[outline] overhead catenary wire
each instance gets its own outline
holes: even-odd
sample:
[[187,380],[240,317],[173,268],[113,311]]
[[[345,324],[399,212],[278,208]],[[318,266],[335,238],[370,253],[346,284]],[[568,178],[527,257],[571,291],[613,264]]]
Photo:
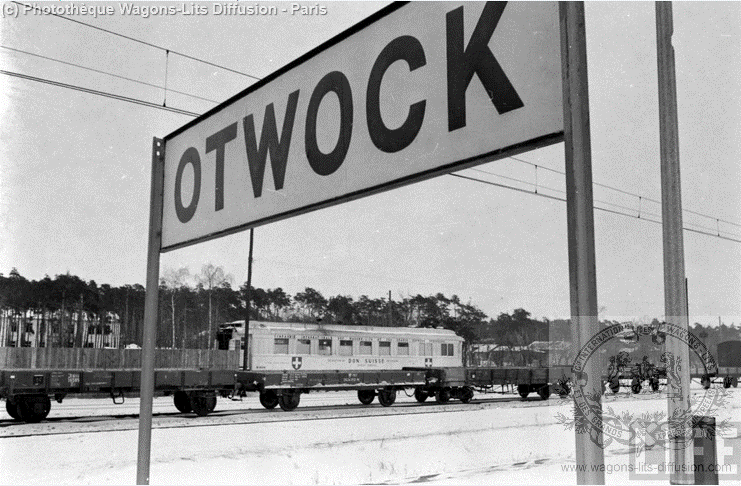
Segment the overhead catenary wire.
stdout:
[[[140,105],[193,117],[197,117],[201,114],[170,107],[162,106],[158,104],[138,99],[69,84],[9,71],[0,70],[0,74],[3,74],[28,80],[74,90]],[[454,173],[448,175],[490,185],[521,192],[554,200],[565,202],[567,199],[539,192],[535,192],[528,190]],[[684,230],[735,242],[741,243],[741,239],[733,238],[693,228],[684,227]],[[594,208],[601,211],[634,218],[659,224],[661,221],[643,217],[639,218],[631,214],[595,206]],[[497,174],[493,175],[518,182],[532,185],[532,183]],[[619,189],[605,186],[621,192],[626,192]],[[551,190],[558,192],[562,192],[555,189]],[[613,205],[615,203],[605,203]]]
[[[73,19],[57,13],[49,12],[50,15],[97,30],[154,48],[167,51],[167,48],[145,41],[126,35],[122,34],[97,26]],[[193,56],[169,49],[169,52],[184,58],[199,62],[227,71],[257,80],[262,78],[233,69],[228,67],[222,66],[212,62],[197,58]],[[12,1],[16,4],[31,9],[41,10],[40,6],[26,4],[22,2]]]
[[[566,195],[565,191],[524,180],[510,177],[495,173],[475,168],[472,168],[467,170],[469,170],[478,172],[508,180],[536,187],[533,193],[538,194],[538,187],[562,194]],[[629,211],[636,211],[636,209],[604,200],[595,199],[594,202],[608,205]],[[709,231],[716,231],[717,235],[720,235],[720,231],[697,223],[685,221],[685,224]],[[661,219],[661,215],[643,210],[642,212],[639,208],[636,218],[638,219],[642,219],[641,215],[646,215]],[[724,232],[735,237],[741,238],[741,235],[728,231]],[[622,192],[624,191],[615,188],[615,190]]]
[[[66,88],[140,105],[164,110],[193,117],[199,117],[198,113],[191,112],[166,106],[166,97],[167,87],[160,86],[95,69],[5,46],[0,46],[7,49],[72,66],[154,87],[165,90],[165,101],[162,106],[147,101],[60,82],[47,79],[4,70],[0,70],[1,74],[18,77],[24,79]],[[510,155],[510,159],[533,166],[535,170],[536,183],[534,192],[478,179],[457,174],[448,174],[462,178],[562,201],[566,199],[546,195],[538,192],[537,171],[538,167],[557,174],[564,175],[566,173],[544,166],[540,166],[534,163]],[[631,214],[623,213],[595,206],[595,209],[647,220],[656,223],[662,222],[640,217],[642,213],[659,217],[658,215],[641,211],[640,203],[642,199],[661,204],[659,201],[593,181],[594,185],[615,191],[633,197],[639,198],[639,207],[637,217]],[[68,20],[157,48],[165,51],[167,60],[170,52],[204,63],[228,70],[232,69],[189,56],[146,42],[68,18],[58,14],[51,14]],[[686,212],[710,219],[735,226],[741,227],[741,224],[717,218],[684,208]],[[718,226],[715,234],[686,227],[683,229],[732,241],[741,241],[733,238],[722,236]],[[533,185],[533,183],[476,169],[472,169],[495,176],[526,184]],[[214,103],[218,102],[175,90],[169,90],[174,92]],[[598,200],[597,202],[629,210],[633,209],[613,203]],[[695,223],[685,223],[706,230],[711,229]],[[548,188],[548,190],[564,193],[564,191]],[[239,73],[257,79],[261,79],[244,73]],[[13,2],[20,5],[26,5],[20,2]]]
[[[528,190],[494,182],[480,179],[456,173],[451,173],[447,175],[494,186],[513,190],[527,194],[543,197],[557,201],[566,202],[565,198],[550,195],[539,192],[538,193]],[[662,224],[661,220],[655,220],[643,217],[639,218],[631,214],[625,213],[602,207],[592,206],[596,209],[601,211],[651,222],[658,224]],[[684,227],[683,230],[714,237],[734,242],[741,243],[741,239],[737,239],[692,228]]]
[[106,92],[60,82],[10,71],[0,70],[1,74],[50,85],[74,90],[118,100],[153,108],[159,109],[197,118],[199,114],[176,108],[162,106],[158,104],[138,99]]
[[105,71],[62,60],[3,45],[0,45],[1,48],[11,51],[39,58],[74,67],[88,71],[93,72],[136,83],[142,85],[160,89],[208,102],[218,104],[218,101],[206,98],[200,96],[151,83]]
[[[474,168],[469,170],[475,171],[516,182],[532,186],[536,186],[535,183],[490,172]],[[603,204],[615,207],[629,211],[637,211],[633,208],[603,200],[595,199],[594,202]],[[641,217],[641,215],[646,215],[658,218],[658,221],[653,221],[661,223],[661,215],[659,214],[645,211],[639,212],[635,219],[646,219]],[[715,231],[714,229],[697,223],[689,222],[684,223],[707,231]],[[541,185],[539,187],[565,195],[565,191]],[[741,235],[727,231],[725,232],[732,236],[741,238]],[[712,236],[720,236],[720,231],[718,230],[715,234],[707,233]],[[532,192],[534,194],[539,194],[536,187],[536,190]],[[601,208],[594,206],[596,209],[605,210],[605,208]],[[628,216],[634,216],[631,214],[625,214]],[[531,193],[531,191],[526,191],[523,192]]]
[[[620,189],[604,184],[593,181],[593,185],[615,191],[627,195],[638,198],[658,204],[661,204],[661,201],[643,196]],[[683,211],[692,214],[709,219],[718,221],[741,228],[741,224],[707,215],[699,212],[684,208]],[[513,156],[508,157],[508,158],[522,163],[537,167],[558,174],[565,176],[564,172],[541,165],[536,165],[535,163]]]

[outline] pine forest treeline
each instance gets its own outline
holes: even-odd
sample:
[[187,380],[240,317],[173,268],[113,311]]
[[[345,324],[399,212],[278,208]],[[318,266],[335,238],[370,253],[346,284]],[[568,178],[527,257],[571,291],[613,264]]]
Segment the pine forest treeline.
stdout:
[[[570,341],[570,321],[566,320],[535,319],[524,309],[501,313],[495,318],[489,317],[473,303],[462,301],[456,294],[449,297],[442,294],[397,296],[393,298],[373,298],[363,295],[356,299],[348,295],[325,296],[313,287],[289,296],[282,288],[266,289],[252,287],[251,292],[251,320],[331,323],[349,325],[435,327],[451,329],[464,338],[467,345],[474,342],[488,342],[510,347],[526,346],[535,341]],[[68,273],[36,280],[25,279],[14,267],[7,276],[0,274],[0,346],[94,347],[140,345],[143,328],[145,288],[138,284],[114,286],[84,280]],[[157,347],[204,348],[215,345],[220,324],[245,319],[246,283],[236,286],[231,275],[225,273],[222,267],[206,264],[197,275],[185,268],[164,270],[160,285],[160,305]],[[691,329],[711,347],[722,341],[741,338],[741,331],[734,326],[706,327],[696,323]],[[114,334],[121,336],[116,344],[108,338]]]

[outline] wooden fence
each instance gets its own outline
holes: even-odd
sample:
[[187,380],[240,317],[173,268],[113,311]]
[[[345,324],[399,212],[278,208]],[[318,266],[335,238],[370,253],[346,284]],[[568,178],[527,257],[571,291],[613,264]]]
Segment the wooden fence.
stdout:
[[[0,347],[0,369],[141,369],[141,349],[65,348],[23,348]],[[168,349],[156,349],[155,368],[200,369],[240,369],[239,351],[231,350]]]

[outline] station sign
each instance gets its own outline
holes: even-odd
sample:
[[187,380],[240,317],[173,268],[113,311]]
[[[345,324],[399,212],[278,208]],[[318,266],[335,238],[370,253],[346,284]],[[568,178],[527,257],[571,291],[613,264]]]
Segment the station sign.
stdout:
[[[559,15],[557,2],[412,2],[405,4],[393,4],[322,45],[165,137],[162,237],[161,251],[178,248],[335,204],[362,197],[563,140],[563,121]],[[282,48],[277,35],[275,49]]]

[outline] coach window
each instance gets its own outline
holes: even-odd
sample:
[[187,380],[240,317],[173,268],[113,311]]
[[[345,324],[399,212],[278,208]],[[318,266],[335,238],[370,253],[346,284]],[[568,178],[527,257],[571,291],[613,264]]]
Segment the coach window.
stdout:
[[288,351],[288,346],[289,340],[286,338],[274,338],[274,354],[288,354],[289,350]]
[[409,343],[403,342],[399,342],[397,348],[397,355],[409,355]]
[[331,339],[320,339],[319,342],[318,351],[319,355],[331,355],[332,353],[332,343]]
[[448,344],[445,343],[441,344],[441,355],[444,356],[454,356],[454,345],[452,344]]
[[340,340],[339,355],[344,356],[351,356],[353,353],[353,344],[352,340]]
[[379,355],[390,355],[391,345],[390,341],[380,341],[379,344]]
[[359,350],[359,354],[362,355],[371,355],[372,353],[372,341],[361,341],[360,343]]
[[298,354],[302,354],[306,355],[311,354],[311,344],[310,340],[306,339],[298,339],[297,342],[297,346],[296,353]]

